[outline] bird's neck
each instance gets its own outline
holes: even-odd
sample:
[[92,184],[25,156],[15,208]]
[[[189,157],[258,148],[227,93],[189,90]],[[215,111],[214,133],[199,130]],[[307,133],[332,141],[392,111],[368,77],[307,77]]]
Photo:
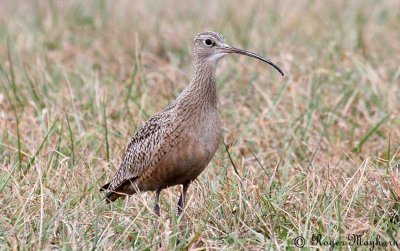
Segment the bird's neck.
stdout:
[[216,68],[214,63],[206,61],[201,62],[195,62],[195,67],[194,76],[191,81],[188,87],[187,87],[193,99],[199,102],[206,103],[216,107],[217,103],[216,82]]

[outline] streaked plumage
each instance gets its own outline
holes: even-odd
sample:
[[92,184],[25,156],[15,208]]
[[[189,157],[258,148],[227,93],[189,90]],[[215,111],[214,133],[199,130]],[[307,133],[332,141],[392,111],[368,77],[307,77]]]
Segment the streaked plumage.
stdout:
[[194,40],[195,74],[190,83],[172,104],[143,124],[131,140],[128,146],[122,162],[110,183],[103,186],[101,191],[108,191],[106,197],[108,201],[113,201],[119,197],[133,194],[137,191],[157,191],[155,211],[159,215],[158,197],[161,190],[167,187],[180,184],[184,186],[178,205],[178,211],[181,213],[189,184],[201,173],[211,160],[215,153],[221,136],[221,129],[217,106],[216,82],[215,77],[216,65],[220,58],[229,53],[237,53],[255,57],[271,64],[281,72],[274,64],[254,54],[228,46],[220,34],[213,32],[204,32],[197,35]]

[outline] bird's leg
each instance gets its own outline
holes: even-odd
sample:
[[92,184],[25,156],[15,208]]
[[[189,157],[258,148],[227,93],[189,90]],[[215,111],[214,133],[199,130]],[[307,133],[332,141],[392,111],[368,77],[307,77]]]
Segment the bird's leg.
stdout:
[[161,189],[160,187],[158,190],[157,188],[156,195],[154,209],[155,214],[160,217],[160,209],[159,200]]
[[185,205],[186,194],[190,184],[190,181],[187,182],[183,184],[183,189],[178,202],[178,215],[179,217],[182,213],[184,209]]

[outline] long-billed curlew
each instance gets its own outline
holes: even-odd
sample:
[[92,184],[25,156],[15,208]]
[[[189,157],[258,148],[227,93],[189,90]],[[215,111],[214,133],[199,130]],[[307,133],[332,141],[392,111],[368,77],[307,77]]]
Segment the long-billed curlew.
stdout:
[[256,58],[271,65],[283,75],[281,69],[269,60],[248,51],[232,47],[225,43],[223,36],[215,32],[203,32],[194,37],[194,63],[195,73],[193,79],[180,95],[164,110],[151,118],[141,126],[128,145],[124,158],[112,180],[99,190],[107,191],[106,198],[107,202],[113,201],[122,196],[131,195],[139,191],[156,191],[156,202],[154,208],[156,214],[160,216],[159,197],[161,190],[170,186],[183,184],[183,188],[178,204],[178,214],[181,214],[185,204],[186,193],[190,184],[205,168],[214,156],[221,137],[221,128],[217,105],[216,82],[216,67],[219,60],[227,54],[236,53]]

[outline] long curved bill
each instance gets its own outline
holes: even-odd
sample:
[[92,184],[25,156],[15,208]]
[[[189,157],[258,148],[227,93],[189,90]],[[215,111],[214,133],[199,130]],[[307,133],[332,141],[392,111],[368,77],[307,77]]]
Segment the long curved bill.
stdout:
[[255,58],[273,66],[277,71],[279,71],[282,76],[284,76],[284,74],[282,70],[275,64],[269,60],[266,59],[254,53],[244,50],[238,48],[232,47],[228,46],[230,47],[223,47],[221,48],[222,52],[227,53],[234,53],[244,55]]

